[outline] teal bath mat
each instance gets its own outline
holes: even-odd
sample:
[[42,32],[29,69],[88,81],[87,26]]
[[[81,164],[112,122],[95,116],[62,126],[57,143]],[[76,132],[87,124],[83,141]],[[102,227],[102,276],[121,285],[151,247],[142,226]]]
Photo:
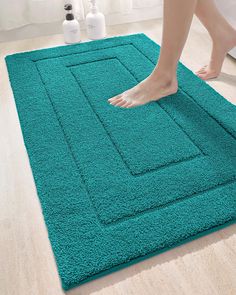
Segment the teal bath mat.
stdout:
[[68,289],[184,243],[235,222],[236,214],[236,107],[228,102],[183,65],[179,63],[178,72],[179,89],[176,94],[144,106],[132,109],[115,108],[107,103],[107,99],[135,85],[149,75],[155,66],[160,47],[143,34],[138,34],[75,45],[15,54],[6,58],[11,83],[14,93],[22,130],[51,243],[64,290]]

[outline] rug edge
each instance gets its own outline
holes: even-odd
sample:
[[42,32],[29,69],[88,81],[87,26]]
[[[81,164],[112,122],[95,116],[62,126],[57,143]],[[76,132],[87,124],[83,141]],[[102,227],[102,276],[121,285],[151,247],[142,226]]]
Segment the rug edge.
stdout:
[[80,287],[80,286],[90,282],[106,276],[107,275],[112,274],[120,270],[122,270],[128,267],[161,254],[189,243],[203,237],[207,236],[232,225],[236,224],[236,218],[234,218],[223,224],[212,227],[210,229],[202,231],[197,234],[182,240],[176,244],[172,245],[174,246],[164,248],[139,257],[122,264],[120,264],[111,268],[107,270],[105,270],[82,281],[71,284],[68,284],[62,280],[60,276],[59,276],[61,281],[61,285],[64,291],[67,291]]

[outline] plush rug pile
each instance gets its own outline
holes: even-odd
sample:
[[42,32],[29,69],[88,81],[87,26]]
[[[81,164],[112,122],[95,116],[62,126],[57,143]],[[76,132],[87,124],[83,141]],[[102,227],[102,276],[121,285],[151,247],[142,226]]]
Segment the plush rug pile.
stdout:
[[14,94],[24,139],[49,235],[62,283],[65,290],[164,251],[235,222],[236,214],[236,108],[180,63],[178,69],[179,90],[176,94],[141,107],[130,109],[121,109],[108,104],[107,99],[132,87],[149,75],[155,66],[159,52],[159,46],[143,34],[138,34],[73,45],[10,55],[6,58],[11,84]]

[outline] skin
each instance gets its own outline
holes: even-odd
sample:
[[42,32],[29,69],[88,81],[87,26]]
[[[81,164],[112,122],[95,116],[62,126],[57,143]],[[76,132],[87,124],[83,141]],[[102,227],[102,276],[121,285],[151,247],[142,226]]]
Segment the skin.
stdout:
[[213,0],[198,0],[195,12],[196,15],[208,31],[210,36],[212,40],[212,50],[209,64],[203,67],[196,73],[201,79],[206,80],[218,77],[221,71],[222,66],[227,52],[231,50],[236,44],[236,31],[226,20],[221,14],[217,8]]
[[161,98],[177,92],[178,86],[176,74],[177,65],[184,47],[189,31],[194,13],[195,13],[210,34],[212,41],[212,51],[209,65],[203,67],[196,73],[200,78],[205,80],[217,77],[221,71],[222,65],[227,52],[236,45],[236,31],[225,19],[220,13],[215,5],[214,0],[164,0],[163,32],[162,37],[162,45],[158,62],[152,73],[144,80],[132,88],[108,100],[109,103],[115,106],[126,108],[136,107]]

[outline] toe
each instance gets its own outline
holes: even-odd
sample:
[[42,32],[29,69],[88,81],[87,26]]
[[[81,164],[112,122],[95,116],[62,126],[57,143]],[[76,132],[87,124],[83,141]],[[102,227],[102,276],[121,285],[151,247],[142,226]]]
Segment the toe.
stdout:
[[206,80],[206,74],[198,74],[198,77],[203,80]]
[[131,102],[126,101],[128,100],[123,99],[118,103],[115,105],[119,107],[124,107]]
[[198,77],[202,79],[202,80],[206,80],[209,79],[209,76],[207,72],[202,73],[198,74]]
[[129,108],[132,104],[132,102],[130,101],[125,101],[127,102],[120,107],[125,108]]
[[196,73],[197,76],[204,75],[206,74],[206,71],[204,71]]
[[199,70],[195,73],[198,74],[206,72],[206,70],[207,69],[203,68]]
[[206,80],[207,74],[206,72],[202,72],[202,73],[197,74],[198,78],[203,79],[201,80]]
[[205,72],[207,67],[208,66],[204,66],[197,71],[196,70],[196,74]]
[[139,102],[135,101],[133,101],[129,106],[128,104],[127,108],[133,108],[143,105],[144,103]]
[[198,74],[198,77],[202,79],[203,80],[207,80],[217,78],[218,74],[214,72],[203,72],[205,73]]
[[137,105],[134,103],[128,103],[130,104],[125,107],[127,108],[133,108]]
[[123,101],[122,97],[121,97],[119,98],[118,98],[115,100],[108,102],[112,105],[116,105],[122,101]]
[[120,95],[117,95],[109,99],[108,98],[108,102],[113,102],[120,98],[121,98],[122,94],[118,94]]
[[206,72],[205,69],[202,69],[198,71],[197,70],[196,74],[201,74]]

